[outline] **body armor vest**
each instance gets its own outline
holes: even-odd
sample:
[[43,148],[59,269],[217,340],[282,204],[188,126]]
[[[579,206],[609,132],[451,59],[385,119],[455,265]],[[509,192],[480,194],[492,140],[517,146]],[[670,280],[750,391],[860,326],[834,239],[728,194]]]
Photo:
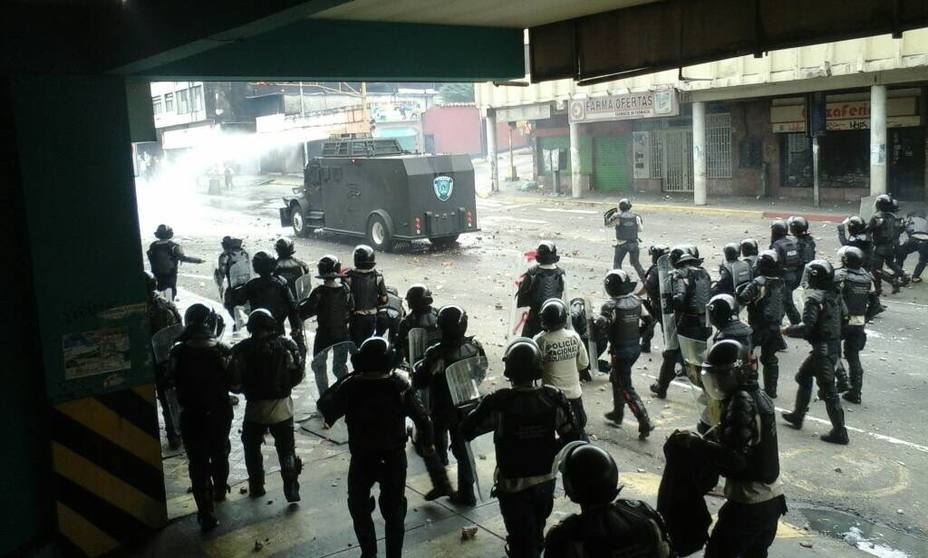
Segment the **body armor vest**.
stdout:
[[276,273],[288,282],[288,288],[295,294],[295,281],[308,272],[308,268],[306,264],[295,258],[290,257],[286,258],[278,259],[277,264]]
[[343,338],[348,336],[346,321],[349,316],[350,309],[348,300],[349,290],[347,285],[342,284],[339,288],[324,286],[319,287],[319,299],[317,321],[317,331],[324,332],[332,338]]
[[786,295],[784,282],[781,278],[762,276],[754,279],[755,284],[764,290],[764,296],[756,302],[749,305],[748,310],[749,322],[756,327],[762,327],[779,326],[782,322],[785,312],[784,304]]
[[732,262],[726,262],[722,265],[728,272],[731,278],[734,290],[734,292],[737,292],[739,287],[750,282],[753,278],[753,273],[751,264],[749,262],[742,260],[737,260]]
[[642,310],[641,300],[635,294],[629,294],[624,296],[618,297],[606,302],[605,306],[610,316],[609,333],[610,343],[615,347],[639,344],[640,332],[639,327]]
[[738,342],[749,349],[749,353],[750,351],[753,331],[751,327],[739,320],[732,320],[722,327],[713,338],[713,342],[716,343],[725,340],[733,340]]
[[374,309],[379,306],[379,281],[381,277],[380,273],[375,271],[362,273],[355,270],[351,270],[348,275],[350,280],[350,287],[353,298],[356,311],[362,311]]
[[869,273],[861,270],[844,269],[836,273],[836,282],[842,283],[841,293],[846,307],[850,316],[865,316],[869,301],[869,296],[872,285],[872,278]]
[[165,242],[155,242],[150,245],[149,254],[151,269],[152,273],[157,276],[169,275],[177,272],[177,260],[175,254],[175,243],[171,241]]
[[556,436],[557,411],[563,400],[563,395],[555,388],[545,386],[539,389],[529,391],[509,390],[498,396],[505,399],[500,405],[502,416],[499,427],[495,434],[495,441],[498,463],[501,475],[507,478],[520,478],[548,474],[559,446]]
[[809,234],[801,237],[797,238],[796,242],[798,249],[801,265],[806,265],[815,259],[816,253],[816,244],[813,238]]
[[802,263],[798,247],[792,236],[787,236],[777,240],[772,244],[772,248],[777,251],[782,263],[783,270],[786,272],[793,272],[797,271],[802,267]]
[[842,315],[838,292],[832,288],[828,290],[808,290],[806,304],[818,304],[820,308],[817,324],[804,324],[808,327],[807,338],[811,343],[838,341],[841,335]]
[[689,291],[686,303],[686,314],[693,316],[701,316],[706,314],[706,306],[711,298],[711,279],[708,274],[704,269],[697,267],[689,268]]
[[[734,444],[736,450],[741,451],[746,440],[748,465],[738,473],[730,473],[725,476],[730,479],[771,484],[779,478],[779,465],[777,432],[774,407],[771,400],[759,389],[737,391],[726,403],[729,407],[724,414],[720,425],[722,445]],[[738,410],[732,410],[731,406],[734,399],[739,399]],[[749,431],[750,441],[741,438]]]
[[895,242],[897,236],[896,223],[896,216],[890,212],[878,212],[871,218],[870,225],[874,245],[880,246],[891,245]]
[[624,241],[637,241],[638,237],[638,224],[637,215],[633,213],[623,212],[618,216],[618,223],[615,228],[616,239]]
[[253,310],[259,308],[263,308],[269,311],[278,323],[283,324],[290,311],[289,293],[287,285],[282,279],[272,276],[254,278],[245,285],[247,299]]
[[172,350],[174,381],[179,402],[185,412],[203,413],[218,410],[229,406],[229,375],[223,363],[223,347],[219,345],[198,347],[187,343],[182,343],[175,346]]
[[564,271],[559,268],[551,269],[546,269],[536,268],[530,273],[531,281],[531,302],[533,311],[539,311],[544,302],[552,298],[562,298],[564,289],[564,281],[563,279]]
[[297,349],[280,336],[273,336],[265,338],[249,338],[240,342],[235,348],[239,358],[244,359],[244,367],[242,381],[242,391],[248,400],[267,400],[282,399],[290,396],[294,381],[288,363],[288,355],[295,361],[299,361],[299,355],[292,353]]

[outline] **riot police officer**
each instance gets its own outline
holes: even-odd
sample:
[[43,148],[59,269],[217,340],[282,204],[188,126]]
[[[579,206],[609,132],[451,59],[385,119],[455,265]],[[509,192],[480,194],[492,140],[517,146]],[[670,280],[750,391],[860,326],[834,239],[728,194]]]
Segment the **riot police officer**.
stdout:
[[727,293],[713,296],[707,306],[707,313],[710,322],[717,332],[713,337],[713,344],[726,340],[734,340],[748,348],[748,352],[751,352],[753,332],[752,328],[739,319],[740,308],[736,299]]
[[552,298],[563,298],[565,287],[565,271],[556,265],[559,259],[556,246],[553,242],[545,241],[540,243],[536,251],[536,265],[526,271],[520,282],[516,298],[517,307],[530,307],[527,319],[522,331],[523,336],[531,338],[542,331],[539,314],[543,303]]
[[[334,385],[320,398],[317,405],[327,425],[331,425],[344,416],[348,430],[348,443],[351,456],[348,472],[348,507],[363,557],[377,557],[377,539],[372,517],[374,506],[371,490],[374,484],[379,484],[379,505],[385,524],[385,548],[387,558],[400,558],[403,548],[407,502],[404,494],[407,471],[406,445],[407,441],[406,416],[413,420],[423,439],[432,440],[431,422],[415,397],[408,381],[393,371],[398,357],[387,339],[373,336],[365,340],[356,354],[351,356],[355,372]],[[430,442],[424,450],[427,455],[436,456]]]
[[503,388],[486,396],[461,423],[460,430],[465,439],[470,440],[486,432],[494,432],[497,466],[496,482],[494,489],[507,531],[508,555],[514,558],[540,558],[544,544],[543,539],[545,523],[553,508],[553,499],[556,480],[552,471],[555,457],[563,443],[576,439],[577,431],[568,401],[563,392],[552,386],[536,384],[542,377],[543,353],[531,339],[517,338],[507,348],[504,358],[505,366],[504,375],[512,384],[512,388]]
[[285,238],[279,238],[275,244],[275,250],[277,254],[276,269],[276,274],[286,280],[288,288],[295,301],[299,302],[299,298],[296,288],[296,281],[301,277],[309,273],[310,271],[309,265],[294,256],[295,252],[295,246],[292,240]]
[[876,274],[884,275],[884,267],[889,269],[892,273],[892,294],[898,293],[901,286],[905,286],[908,282],[908,278],[900,266],[896,263],[895,254],[897,241],[902,231],[897,217],[894,212],[896,205],[893,199],[887,194],[880,194],[874,202],[875,212],[869,222],[869,228],[873,245],[873,260],[871,269]]
[[[711,297],[711,280],[708,274],[701,266],[702,261],[698,257],[698,250],[691,246],[677,246],[670,251],[669,259],[674,269],[671,275],[671,292],[670,302],[673,306],[678,334],[694,340],[707,341],[711,334],[711,328],[706,326],[706,307]],[[667,389],[674,376],[675,366],[682,358],[680,348],[665,351],[658,381],[651,385],[651,391],[660,399],[665,398]]]
[[416,364],[412,361],[414,356],[409,354],[409,332],[414,329],[421,329],[425,330],[428,340],[427,346],[439,340],[440,334],[438,327],[438,312],[433,306],[433,297],[430,289],[425,284],[414,284],[407,290],[406,301],[409,308],[409,312],[400,323],[397,334],[397,341],[404,359],[411,365]]
[[609,556],[638,556],[652,558],[670,558],[675,556],[662,516],[644,501],[618,498],[621,489],[617,464],[608,452],[591,444],[584,444],[565,449],[566,454],[560,466],[565,494],[581,508],[581,513],[569,515],[549,530],[545,538],[545,558],[579,558]]
[[642,220],[639,215],[631,211],[632,203],[626,198],[619,200],[618,211],[613,210],[607,213],[606,226],[615,226],[616,242],[614,246],[614,254],[613,269],[621,269],[626,255],[630,256],[630,261],[640,280],[644,281],[645,271],[639,262],[639,235],[642,229]]
[[818,385],[820,398],[825,402],[827,412],[832,425],[832,430],[820,438],[826,442],[847,445],[849,441],[844,419],[844,414],[835,384],[835,345],[840,343],[842,316],[842,301],[834,283],[834,271],[830,263],[824,260],[815,260],[807,266],[809,288],[807,292],[802,323],[784,328],[783,333],[791,337],[804,338],[811,346],[811,351],[801,366],[796,376],[798,387],[794,410],[783,414],[783,418],[796,429],[800,429],[811,400],[813,378]]
[[807,264],[816,259],[816,244],[815,240],[809,232],[809,224],[807,218],[800,216],[793,216],[788,219],[787,223],[790,234],[795,238],[796,244],[799,252],[800,260],[803,269]]
[[160,224],[154,233],[157,240],[150,244],[147,254],[152,273],[157,280],[157,290],[162,291],[170,289],[170,297],[172,301],[176,298],[178,269],[181,262],[194,263],[204,263],[203,259],[186,255],[181,245],[173,240],[174,232],[172,228],[164,224]]
[[903,267],[908,256],[913,253],[918,253],[918,262],[913,270],[911,282],[916,283],[922,282],[921,276],[928,262],[928,219],[923,209],[921,211],[909,213],[905,221],[906,242],[898,248],[896,260],[899,267]]
[[760,362],[763,368],[763,382],[764,390],[769,397],[776,398],[779,372],[779,361],[776,353],[786,347],[781,332],[781,328],[785,311],[784,299],[788,296],[781,274],[778,254],[771,249],[760,254],[756,263],[756,277],[738,295],[737,301],[748,306],[748,322],[752,330],[752,347],[760,349]]
[[613,410],[605,414],[606,419],[620,425],[624,417],[624,408],[627,404],[638,422],[639,439],[645,440],[654,428],[650,420],[646,409],[632,382],[632,368],[640,355],[640,328],[642,324],[642,303],[638,296],[634,294],[635,285],[624,271],[616,269],[609,272],[604,279],[604,286],[607,293],[611,298],[604,304],[596,321],[597,330],[606,331],[610,344],[612,367],[610,378],[613,396]]
[[[353,300],[349,287],[340,279],[341,265],[339,259],[334,254],[321,257],[317,264],[317,278],[323,280],[322,284],[315,287],[308,298],[299,303],[298,310],[301,322],[315,316],[318,320],[314,339],[313,350],[314,357],[331,347],[349,341],[348,323],[353,309]],[[328,373],[325,361],[319,362],[314,359],[312,365],[318,393],[322,394],[328,387]],[[334,356],[333,371],[336,378],[342,378],[347,372],[348,350],[336,347]]]
[[[219,289],[221,299],[226,302],[225,291],[244,284],[251,278],[251,261],[249,253],[245,250],[241,239],[225,236],[221,241],[222,251],[218,258],[217,267],[214,273],[214,279]],[[223,304],[231,316],[235,317],[235,307]]]
[[712,291],[714,295],[721,294],[726,294],[733,295],[744,285],[751,281],[753,277],[752,265],[747,261],[739,259],[740,251],[739,245],[734,243],[729,243],[724,247],[723,252],[725,261],[719,266],[719,279],[714,283]]
[[750,238],[746,238],[741,241],[739,246],[742,260],[748,262],[752,270],[753,270],[759,254],[758,245],[757,241]]
[[302,338],[302,323],[299,318],[295,300],[289,289],[285,280],[275,274],[276,260],[265,252],[259,251],[254,256],[252,262],[253,268],[258,277],[253,278],[243,285],[232,289],[229,293],[230,303],[235,306],[250,305],[252,310],[262,308],[267,310],[274,318],[281,332],[284,330],[284,322],[288,321],[295,341],[298,334]]
[[771,225],[771,240],[770,249],[777,253],[778,258],[786,291],[783,302],[785,306],[786,314],[791,324],[797,324],[802,320],[793,300],[793,291],[800,286],[804,267],[795,238],[788,234],[788,226],[781,220],[776,220]]
[[835,271],[835,283],[842,295],[847,312],[847,319],[843,326],[843,352],[850,368],[850,385],[843,397],[846,401],[857,404],[861,403],[861,391],[864,372],[860,358],[860,351],[864,349],[867,338],[865,329],[867,309],[874,295],[873,278],[863,267],[864,255],[858,248],[848,246],[840,248],[839,255],[843,267]]
[[717,440],[686,433],[679,443],[691,453],[694,459],[718,471],[726,479],[724,491],[727,500],[718,513],[718,519],[706,546],[705,556],[709,558],[726,558],[736,556],[764,556],[775,538],[779,519],[787,510],[784,496],[778,482],[780,470],[774,404],[758,387],[749,363],[750,355],[748,348],[733,340],[725,340],[716,344],[708,351],[702,372],[703,388],[714,399],[721,402],[723,410]]
[[655,327],[659,324],[663,327],[662,320],[663,316],[661,311],[660,282],[657,264],[659,258],[669,252],[669,248],[665,245],[653,245],[648,249],[651,257],[651,264],[645,274],[643,282],[643,289],[645,296],[641,301],[649,316],[649,322],[641,335],[641,353],[650,353]]
[[874,282],[875,291],[871,297],[866,315],[866,321],[870,321],[877,315],[885,311],[885,307],[880,302],[879,296],[882,291],[881,273],[873,267],[873,244],[867,229],[867,225],[860,216],[851,216],[837,226],[839,242],[843,246],[859,248],[863,255],[863,269],[870,272]]
[[268,310],[259,307],[248,316],[247,328],[251,336],[234,345],[231,364],[233,390],[244,394],[247,400],[242,427],[242,442],[247,470],[250,495],[254,498],[265,494],[264,484],[265,478],[261,448],[267,431],[273,436],[280,465],[285,497],[289,503],[300,501],[298,477],[303,464],[296,454],[293,427],[293,402],[290,391],[303,380],[304,364],[302,353],[293,341],[282,336],[277,322]]
[[[168,445],[173,450],[179,449],[181,442],[181,438],[178,432],[177,415],[175,402],[176,396],[170,380],[170,373],[165,363],[159,363],[155,359],[155,382],[157,398],[162,411]],[[144,275],[147,292],[146,310],[151,334],[154,334],[165,328],[181,323],[181,317],[176,305],[159,294],[156,278],[150,273],[146,271]]]
[[354,302],[354,307],[349,324],[349,328],[351,340],[359,347],[365,339],[376,334],[378,307],[388,302],[388,297],[384,279],[381,273],[375,269],[376,265],[375,251],[368,245],[358,245],[353,252],[354,268],[348,271],[346,277]]
[[433,421],[435,445],[442,463],[448,465],[449,436],[451,451],[457,461],[458,489],[450,497],[451,501],[460,505],[473,506],[477,504],[474,489],[474,474],[468,457],[464,439],[458,429],[462,417],[461,412],[452,401],[445,372],[448,366],[468,358],[486,356],[482,345],[472,337],[466,337],[468,318],[466,313],[460,306],[448,305],[440,309],[438,315],[438,326],[442,340],[428,348],[423,359],[415,367],[413,374],[413,385],[419,389],[428,389],[429,413]]
[[193,304],[185,313],[185,330],[171,351],[170,368],[181,408],[180,429],[187,455],[192,491],[198,512],[197,519],[203,531],[209,531],[218,525],[214,509],[214,501],[224,501],[228,490],[229,463],[228,459],[231,449],[229,438],[233,412],[228,394],[231,382],[228,366],[231,349],[219,341],[221,318],[204,304]]

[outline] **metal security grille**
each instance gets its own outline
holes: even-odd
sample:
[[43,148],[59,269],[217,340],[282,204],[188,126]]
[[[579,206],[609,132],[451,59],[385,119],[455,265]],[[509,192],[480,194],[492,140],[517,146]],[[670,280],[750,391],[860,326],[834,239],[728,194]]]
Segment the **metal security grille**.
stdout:
[[663,133],[659,130],[653,130],[649,132],[650,139],[650,174],[651,178],[663,178],[664,175],[663,170]]
[[693,184],[692,132],[687,129],[669,129],[661,131],[663,147],[663,190],[667,192],[693,192]]
[[707,178],[732,178],[731,133],[731,121],[730,114],[724,114],[711,114],[706,116],[706,150]]

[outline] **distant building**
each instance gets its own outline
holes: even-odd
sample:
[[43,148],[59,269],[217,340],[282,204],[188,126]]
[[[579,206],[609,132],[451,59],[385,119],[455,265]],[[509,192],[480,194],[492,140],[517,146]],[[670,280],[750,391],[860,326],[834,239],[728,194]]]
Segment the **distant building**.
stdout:
[[[453,154],[482,155],[486,152],[485,126],[478,109],[473,103],[457,103],[453,104],[437,105],[426,110],[422,117],[422,129],[424,145],[424,151],[432,153]],[[500,122],[496,128],[501,148],[508,148],[508,138],[511,131],[513,148],[525,147],[529,142],[514,125],[511,130],[507,122]]]

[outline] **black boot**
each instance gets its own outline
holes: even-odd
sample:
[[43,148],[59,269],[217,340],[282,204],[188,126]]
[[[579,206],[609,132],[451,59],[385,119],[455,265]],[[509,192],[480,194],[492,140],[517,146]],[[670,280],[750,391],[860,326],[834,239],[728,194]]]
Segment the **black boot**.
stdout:
[[249,488],[249,496],[252,498],[258,498],[265,495],[266,493],[264,486],[264,476],[263,471],[261,473],[249,476],[248,482]]
[[650,391],[659,399],[666,399],[666,395],[667,389],[666,387],[662,386],[658,383],[654,383],[649,386]]
[[425,494],[424,499],[427,501],[432,501],[445,496],[452,496],[453,492],[447,472],[447,471],[438,458],[437,452],[430,455],[423,455],[424,462],[433,487],[430,491]]
[[790,424],[794,428],[798,430],[802,428],[804,420],[804,413],[800,413],[796,411],[790,412],[785,412],[781,415],[786,422]]
[[863,369],[859,362],[859,357],[858,355],[856,364],[854,361],[850,361],[850,389],[842,396],[844,400],[856,404],[860,404],[861,402],[862,385]]
[[299,491],[300,486],[298,481],[299,475],[302,469],[302,461],[297,455],[291,455],[286,458],[282,464],[281,475],[283,483],[283,489],[286,500],[291,503],[299,502],[301,499]]
[[847,372],[842,363],[840,359],[835,369],[836,389],[838,393],[842,393],[847,392],[850,388]]
[[213,529],[218,525],[218,521],[215,515],[215,511],[212,486],[208,485],[200,490],[193,491],[194,498],[197,508],[197,520],[202,532],[207,532]]
[[839,400],[836,395],[833,399],[825,400],[827,413],[832,424],[832,430],[827,434],[820,437],[821,440],[830,443],[842,445],[847,445],[849,442],[848,434],[845,425],[844,413]]
[[460,484],[457,491],[448,498],[453,503],[461,506],[472,507],[476,506],[476,497],[474,491],[474,487],[472,483],[468,484]]
[[772,399],[777,399],[777,388],[779,372],[779,369],[778,365],[767,365],[763,367],[763,376],[764,392]]
[[647,411],[637,393],[633,390],[629,390],[628,394],[629,398],[628,405],[638,421],[638,431],[640,440],[644,440],[648,438],[650,434],[655,428],[649,419]]
[[615,383],[611,383],[613,402],[613,410],[608,412],[604,415],[606,419],[618,425],[622,424],[624,417],[625,400],[621,390]]

